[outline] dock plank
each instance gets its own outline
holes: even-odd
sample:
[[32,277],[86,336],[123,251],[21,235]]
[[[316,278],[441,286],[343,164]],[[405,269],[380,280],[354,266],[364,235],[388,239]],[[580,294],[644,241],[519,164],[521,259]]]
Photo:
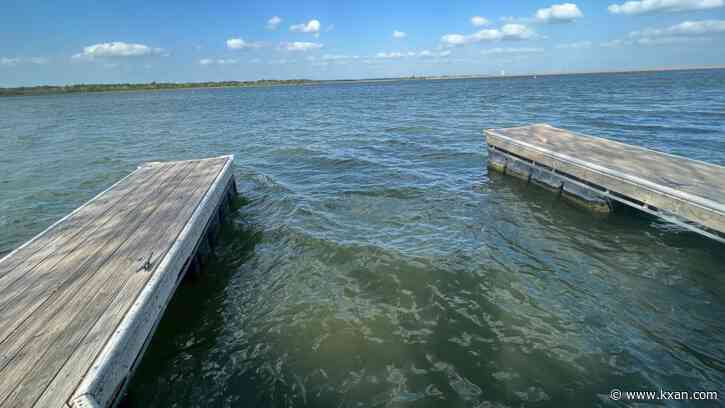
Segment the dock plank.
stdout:
[[110,189],[88,202],[35,238],[9,254],[0,260],[0,291],[4,289],[5,282],[10,280],[5,276],[19,267],[26,272],[49,255],[63,250],[63,245],[68,243],[68,238],[82,231],[95,221],[102,214],[111,209],[120,202],[127,193],[145,184],[151,176],[157,173],[158,169],[151,166],[143,166],[121,180]]
[[[51,401],[54,395],[71,395],[78,385],[79,379],[87,371],[105,343],[103,334],[113,332],[125,315],[146,283],[156,271],[155,267],[151,271],[140,273],[129,273],[124,285],[115,292],[105,312],[99,315],[93,326],[79,344],[70,344],[67,352],[69,352],[68,364],[64,365],[43,392],[36,405],[43,406]],[[188,196],[173,201],[157,225],[165,227],[165,233],[156,232],[148,241],[155,243],[154,251],[168,251],[174,241],[202,198],[206,193],[212,180],[220,175],[218,166],[223,163],[208,163],[206,167],[193,185]],[[186,205],[190,203],[195,205]]]
[[[16,327],[41,304],[56,292],[64,288],[65,283],[74,281],[82,273],[97,266],[103,259],[101,255],[113,248],[108,243],[117,242],[132,232],[132,224],[127,221],[155,205],[154,195],[158,194],[158,190],[151,188],[125,197],[125,205],[112,214],[100,217],[97,226],[86,235],[76,236],[69,247],[74,249],[58,254],[56,263],[47,262],[46,269],[35,268],[11,286],[0,291],[0,352],[6,348],[5,339],[12,334]],[[159,188],[168,188],[167,181],[172,180],[185,168],[186,164],[182,164],[159,169],[159,177],[151,179]],[[0,373],[2,372],[3,360],[10,358],[11,354],[6,351],[0,354]]]
[[[138,258],[147,256],[149,252],[154,252],[154,260],[162,259],[200,200],[206,192],[212,179],[218,175],[220,168],[212,163],[200,162],[195,164],[189,175],[175,189],[143,225],[143,230],[134,235],[142,239],[125,242],[119,251],[127,256],[115,256],[94,274],[93,281],[84,286],[84,290],[95,282],[98,286],[87,291],[96,294],[73,316],[59,316],[60,321],[68,319],[73,323],[64,328],[30,371],[37,374],[32,375],[29,382],[19,384],[5,401],[12,406],[19,407],[32,406],[35,400],[43,391],[50,380],[57,377],[58,370],[69,360],[74,364],[80,360],[70,358],[93,326],[101,319],[111,322],[104,328],[114,328],[120,321],[125,311],[154,271],[138,271]],[[115,299],[120,299],[125,308],[108,308]],[[63,393],[69,393],[73,390],[69,388]],[[91,351],[83,348],[83,354]]]
[[[138,341],[144,342],[153,331],[162,307],[173,293],[174,284],[160,293],[151,282],[163,276],[166,282],[181,273],[185,257],[189,254],[212,213],[207,212],[218,205],[227,182],[231,180],[229,166],[233,156],[224,156],[219,158],[145,165],[52,226],[41,234],[0,261],[0,267],[5,273],[0,276],[0,407],[78,406],[71,400],[80,384],[94,384],[102,377],[101,387],[113,388],[95,390],[86,385],[81,396],[103,392],[103,407],[112,404],[121,380],[125,377],[136,354],[107,354],[108,350],[142,352]],[[141,305],[148,305],[158,312],[142,315],[130,313]],[[120,342],[122,350],[110,342],[119,334],[124,340],[133,337],[133,345]],[[111,373],[92,366],[102,358],[101,366],[127,371]],[[151,253],[152,268],[147,270],[141,267]],[[161,303],[145,303],[154,297],[166,299]],[[184,251],[173,250],[179,243],[183,243]],[[204,211],[196,211],[202,202]],[[187,234],[191,227],[197,234]]]
[[17,329],[0,344],[0,354],[3,359],[0,363],[0,405],[28,374],[36,374],[30,369],[59,334],[63,328],[72,323],[74,315],[67,314],[77,312],[81,306],[88,302],[88,297],[99,290],[99,286],[84,286],[91,278],[100,276],[97,272],[107,261],[110,257],[123,255],[117,251],[133,235],[136,230],[191,171],[187,162],[175,166],[162,177],[156,187],[143,192],[128,202],[127,213],[123,212],[116,214],[117,223],[112,223],[88,251],[65,258],[61,264],[62,269],[56,269],[50,274],[54,281],[65,278],[56,290],[37,291],[37,286],[32,286],[23,292],[23,300],[2,315],[4,320],[0,320],[0,328],[16,325]]

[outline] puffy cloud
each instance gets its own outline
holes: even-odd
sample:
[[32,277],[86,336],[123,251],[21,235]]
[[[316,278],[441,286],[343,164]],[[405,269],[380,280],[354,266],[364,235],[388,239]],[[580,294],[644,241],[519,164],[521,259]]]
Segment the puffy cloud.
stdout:
[[[359,59],[359,56],[355,55],[351,56],[346,55],[326,54],[321,57],[322,60],[331,61],[339,61],[344,60]],[[308,57],[308,59],[314,60],[314,57]]]
[[529,39],[535,36],[534,32],[526,26],[521,24],[507,24],[501,27],[501,31],[503,35],[502,39],[518,40],[522,40]]
[[408,35],[405,32],[394,30],[392,36],[394,37],[392,38],[400,39],[404,38]]
[[237,64],[240,62],[236,59],[203,59],[199,60],[199,65],[228,65]]
[[549,7],[537,10],[535,17],[536,21],[547,23],[564,23],[573,22],[574,20],[583,16],[583,14],[575,3],[564,3],[562,4],[556,4]]
[[290,42],[288,43],[282,43],[280,48],[290,51],[306,51],[318,49],[322,48],[323,44],[311,42]]
[[651,46],[683,44],[699,42],[706,42],[710,40],[709,38],[697,37],[662,37],[654,38],[647,37],[635,40],[638,45]]
[[482,50],[481,53],[484,55],[509,54],[521,54],[540,53],[545,50],[542,48],[493,48],[491,49]]
[[266,28],[269,30],[276,30],[282,21],[282,19],[278,16],[273,16],[268,20],[266,24]]
[[475,17],[471,17],[471,24],[476,27],[479,27],[487,25],[491,22],[485,18],[480,16],[473,16]]
[[408,56],[413,56],[416,54],[414,53],[392,52],[378,52],[375,57],[381,59],[395,59],[402,58]]
[[591,48],[593,42],[589,41],[578,41],[580,42],[566,43],[556,45],[556,48],[561,49],[582,49]]
[[77,58],[85,58],[92,59],[98,57],[136,57],[162,54],[164,51],[160,48],[153,48],[143,44],[137,44],[121,42],[112,42],[108,43],[100,43],[84,47],[82,53],[76,54],[72,57]]
[[636,31],[629,33],[630,37],[634,37],[638,38],[645,37],[686,36],[694,36],[725,32],[725,20],[703,20],[699,21],[686,21],[666,28],[654,29],[647,29],[640,31]]
[[609,12],[615,14],[625,14],[630,15],[666,12],[676,12],[690,10],[701,10],[721,7],[725,4],[723,0],[644,0],[640,1],[627,1],[621,4],[611,4],[608,8]]
[[320,22],[316,18],[305,23],[298,24],[290,26],[290,31],[295,32],[308,33],[312,33],[318,36],[320,31]]
[[441,42],[447,46],[457,46],[470,44],[487,41],[508,40],[522,40],[534,38],[536,36],[535,32],[526,26],[521,24],[507,24],[498,29],[485,29],[469,35],[455,34],[447,34],[441,37]]
[[50,61],[46,58],[42,57],[27,57],[29,58],[16,57],[10,58],[6,57],[2,57],[0,60],[0,65],[9,66],[13,66],[21,64],[30,64],[41,65],[46,64]]
[[452,51],[448,50],[438,51],[423,50],[419,52],[410,51],[406,52],[380,52],[375,55],[374,58],[379,60],[384,59],[396,59],[416,57],[429,58],[433,58],[444,57],[450,55]]
[[653,46],[658,45],[668,45],[710,41],[714,40],[706,35],[711,34],[725,33],[725,20],[703,20],[699,21],[685,21],[681,23],[664,28],[651,28],[639,31],[629,32],[629,39],[617,39],[599,44],[603,47],[617,47],[633,45]]
[[20,62],[20,58],[11,58],[3,57],[1,58],[0,59],[0,65],[7,65],[9,66],[16,65]]
[[622,46],[631,45],[632,42],[627,40],[616,39],[610,41],[604,42],[600,44],[601,47],[612,48],[620,47]]
[[226,41],[226,45],[228,49],[236,50],[243,49],[249,49],[260,48],[263,44],[252,42],[248,42],[241,38],[231,38]]

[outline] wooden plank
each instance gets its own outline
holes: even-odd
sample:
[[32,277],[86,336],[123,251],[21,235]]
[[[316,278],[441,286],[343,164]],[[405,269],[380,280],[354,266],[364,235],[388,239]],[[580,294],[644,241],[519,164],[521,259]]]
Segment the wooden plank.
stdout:
[[[71,395],[110,336],[114,331],[144,286],[153,274],[158,273],[156,269],[143,273],[128,273],[128,278],[121,288],[113,292],[107,309],[101,314],[95,311],[98,318],[82,340],[74,339],[66,344],[66,349],[62,354],[70,354],[68,361],[57,374],[37,402],[36,406],[45,406],[54,402],[58,395]],[[164,218],[156,223],[165,231],[154,231],[149,241],[156,243],[154,249],[159,251],[159,259],[163,259],[170,247],[191,216],[221,170],[224,161],[204,163],[205,167],[188,191],[184,191],[185,196],[175,199],[165,211]],[[101,302],[91,302],[95,305]]]
[[[102,212],[97,212],[90,206],[85,212],[97,214],[95,219],[86,223],[82,229],[72,236],[65,236],[66,242],[50,245],[46,248],[36,252],[32,255],[43,254],[44,259],[36,265],[22,265],[3,277],[5,279],[0,286],[0,344],[10,330],[2,324],[5,315],[12,315],[15,311],[14,307],[24,306],[18,297],[27,297],[47,291],[49,286],[57,283],[58,279],[63,279],[65,275],[57,275],[49,279],[45,278],[63,265],[58,266],[58,264],[65,261],[66,265],[71,257],[77,262],[81,262],[78,257],[87,256],[93,253],[86,250],[89,240],[98,240],[102,231],[107,230],[114,215],[120,214],[139,198],[134,198],[134,190],[123,189],[126,195],[120,198],[121,202]],[[154,182],[160,179],[171,167],[156,168],[150,178],[140,174],[140,182]],[[139,187],[140,185],[129,180],[129,184]],[[32,292],[26,292],[26,288],[31,288]],[[121,222],[117,217],[114,222]],[[30,268],[25,271],[25,266]],[[45,254],[48,250],[51,254]]]
[[[38,349],[43,355],[30,370],[31,374],[25,376],[29,381],[22,381],[7,398],[5,403],[15,407],[31,406],[76,348],[89,331],[100,318],[107,318],[119,323],[124,314],[107,314],[107,308],[117,294],[127,295],[122,299],[129,307],[153,271],[138,271],[138,259],[153,251],[155,260],[162,259],[200,200],[219,171],[219,166],[210,167],[207,162],[199,162],[184,181],[177,186],[172,193],[134,235],[132,240],[127,240],[119,251],[128,255],[113,257],[97,271],[89,282],[83,288],[84,292],[93,294],[91,298],[63,309],[64,316],[54,318],[71,323],[62,328],[48,348]],[[132,292],[122,291],[129,279],[137,276],[138,285]],[[104,333],[108,337],[112,331]]]
[[[62,328],[72,320],[67,314],[80,304],[87,301],[87,292],[79,293],[80,289],[93,290],[82,286],[105,264],[109,257],[123,255],[117,251],[128,239],[138,226],[142,224],[166,198],[173,190],[179,181],[186,177],[191,169],[189,164],[185,163],[174,166],[157,185],[138,195],[129,203],[135,205],[113,217],[120,222],[110,224],[103,234],[103,239],[96,240],[93,255],[80,265],[70,262],[65,270],[75,272],[73,278],[67,281],[57,290],[34,310],[34,318],[23,320],[15,333],[0,345],[5,362],[0,364],[0,401],[4,400],[42,354]],[[28,318],[24,308],[15,312]],[[91,273],[81,273],[89,270]]]
[[205,196],[199,206],[183,229],[167,255],[162,259],[157,271],[146,284],[136,300],[127,312],[119,326],[102,350],[76,391],[72,400],[74,406],[78,408],[90,403],[106,407],[114,402],[114,397],[135,365],[137,357],[145,350],[149,337],[153,332],[178,284],[178,274],[183,268],[186,260],[193,255],[197,244],[203,237],[206,226],[218,209],[228,185],[233,186],[233,178],[230,166],[234,156],[226,156],[227,160],[220,175],[214,182],[209,193]]
[[486,130],[487,142],[494,146],[615,192],[671,213],[709,228],[725,233],[725,168],[718,166],[603,139],[575,134],[546,125],[533,125],[523,127]]
[[[118,207],[116,212],[106,214],[98,220],[99,226],[89,235],[83,234],[83,240],[74,244],[72,250],[62,254],[55,264],[47,264],[48,268],[36,271],[16,281],[14,285],[0,291],[0,350],[4,350],[4,342],[13,332],[36,308],[57,291],[65,287],[66,282],[71,282],[90,267],[87,264],[104,251],[109,249],[104,247],[109,242],[117,241],[131,231],[127,217],[147,209],[153,202],[153,196],[157,191],[153,189],[147,189],[125,197],[123,207]],[[160,185],[171,179],[184,169],[183,165],[176,165],[162,170],[157,177],[150,179]],[[0,356],[0,372],[4,360],[10,359],[10,355],[3,352]]]
[[121,180],[45,230],[29,241],[0,259],[0,292],[5,287],[6,275],[19,267],[24,271],[30,270],[34,266],[50,254],[64,250],[63,245],[72,237],[86,228],[102,214],[115,206],[128,193],[146,182],[150,177],[158,172],[159,167],[151,166],[142,166]]

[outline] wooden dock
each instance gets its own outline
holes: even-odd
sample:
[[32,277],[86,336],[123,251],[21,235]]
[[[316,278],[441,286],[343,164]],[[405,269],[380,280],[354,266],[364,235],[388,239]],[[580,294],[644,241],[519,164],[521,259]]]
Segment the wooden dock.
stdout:
[[489,159],[489,167],[556,191],[577,203],[599,212],[611,212],[614,203],[622,203],[657,216],[715,240],[725,242],[725,167],[654,151],[605,139],[578,134],[544,124],[485,130]]
[[198,266],[197,250],[213,233],[236,190],[231,168],[233,155],[211,159],[145,164],[123,179],[0,260],[0,407],[55,407],[76,408],[112,406],[118,402],[156,327],[166,306],[187,269]]

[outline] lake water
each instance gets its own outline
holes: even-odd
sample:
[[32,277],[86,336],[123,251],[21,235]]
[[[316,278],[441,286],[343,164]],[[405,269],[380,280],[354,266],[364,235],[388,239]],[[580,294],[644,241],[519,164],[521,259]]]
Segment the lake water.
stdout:
[[713,390],[725,395],[725,247],[630,210],[600,218],[561,201],[547,192],[487,171],[483,129],[539,122],[725,165],[725,70],[654,73],[319,85],[315,86],[64,95],[0,99],[0,253],[8,252],[146,161],[186,159],[233,153],[241,197],[223,232],[223,245],[202,279],[185,281],[174,298],[131,386],[126,407],[489,407],[610,405],[609,390]]

